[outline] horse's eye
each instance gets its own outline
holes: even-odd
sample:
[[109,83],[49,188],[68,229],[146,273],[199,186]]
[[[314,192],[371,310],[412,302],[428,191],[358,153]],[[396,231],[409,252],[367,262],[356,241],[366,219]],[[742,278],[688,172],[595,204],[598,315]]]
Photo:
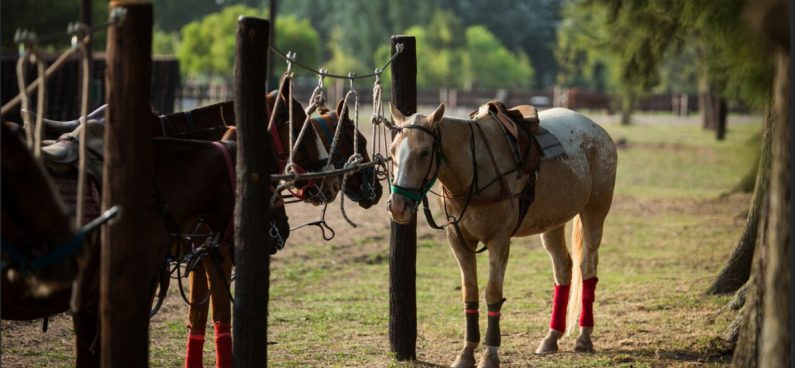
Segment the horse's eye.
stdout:
[[420,158],[425,158],[429,155],[429,151],[428,150],[424,150],[419,154]]

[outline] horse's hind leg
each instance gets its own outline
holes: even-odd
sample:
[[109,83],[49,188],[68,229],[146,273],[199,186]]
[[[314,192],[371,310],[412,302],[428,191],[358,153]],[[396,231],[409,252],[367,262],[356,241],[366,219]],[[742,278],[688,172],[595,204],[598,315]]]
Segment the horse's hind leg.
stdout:
[[199,262],[189,276],[190,290],[190,301],[192,305],[189,306],[189,334],[186,352],[185,365],[186,368],[199,368],[203,367],[203,348],[205,340],[205,331],[209,307],[207,303],[201,303],[206,299],[208,292],[208,287],[205,268],[202,262]]
[[205,266],[208,270],[212,269],[212,272],[208,272],[211,282],[211,299],[213,314],[214,327],[216,350],[216,368],[231,368],[233,364],[233,355],[231,329],[231,310],[230,287],[229,283],[231,278],[232,265],[228,250],[229,246],[222,246],[216,254],[210,254],[210,257],[205,257]]
[[465,338],[465,344],[463,348],[457,356],[451,367],[456,368],[471,368],[476,365],[474,351],[478,346],[480,339],[479,324],[478,326],[479,314],[478,306],[479,296],[477,278],[476,255],[473,250],[477,245],[477,240],[471,239],[460,241],[453,230],[448,227],[448,239],[451,248],[458,262],[461,273],[462,295],[465,306],[464,312],[466,321]]
[[537,354],[553,353],[558,351],[558,339],[563,335],[566,330],[566,312],[569,295],[572,272],[572,261],[566,246],[565,233],[565,225],[542,234],[541,237],[543,245],[550,257],[553,265],[553,272],[555,280],[555,288],[554,292],[551,318],[548,332],[546,336],[540,343],[535,352]]
[[593,351],[593,345],[591,339],[594,325],[593,308],[593,304],[595,300],[595,290],[598,280],[597,276],[598,250],[600,245],[603,232],[604,221],[609,210],[609,204],[607,205],[591,205],[586,207],[580,214],[580,218],[582,222],[584,246],[582,252],[582,261],[581,265],[582,279],[582,307],[579,320],[580,332],[575,344],[575,351],[586,352]]

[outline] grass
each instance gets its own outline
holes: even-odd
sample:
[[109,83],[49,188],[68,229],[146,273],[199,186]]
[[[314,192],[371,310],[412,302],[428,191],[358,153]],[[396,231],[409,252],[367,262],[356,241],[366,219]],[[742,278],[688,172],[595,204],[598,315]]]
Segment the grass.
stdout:
[[[759,132],[760,124],[730,124],[726,141],[715,142],[713,135],[698,128],[693,117],[685,124],[671,121],[676,117],[652,116],[643,119],[664,119],[664,124],[641,124],[625,127],[613,123],[613,118],[596,116],[616,141],[621,141],[616,196],[601,245],[595,319],[594,354],[573,354],[573,338],[561,340],[561,354],[538,357],[531,353],[547,330],[553,283],[550,261],[537,236],[514,240],[504,288],[507,301],[503,309],[501,358],[504,367],[614,367],[725,366],[731,354],[719,336],[735,315],[721,309],[729,297],[709,297],[702,294],[740,235],[750,195],[738,194],[722,197],[752,165],[755,148],[747,141]],[[397,362],[390,356],[387,331],[388,315],[388,227],[382,205],[357,215],[372,220],[359,229],[345,228],[331,244],[294,235],[288,248],[273,258],[269,310],[269,365],[273,367],[420,367],[447,366],[463,343],[463,322],[459,270],[443,235],[420,224],[417,255],[418,363]],[[50,326],[65,331],[60,339],[47,338],[45,350],[40,344],[16,345],[13,338],[39,325],[18,326],[3,322],[3,366],[71,366],[68,319],[62,318]],[[163,309],[152,323],[151,363],[158,367],[180,367],[185,348],[185,307],[173,289]],[[214,366],[212,332],[208,327],[204,366]],[[487,256],[478,256],[481,294],[487,278]],[[481,319],[481,328],[485,333],[485,318]]]

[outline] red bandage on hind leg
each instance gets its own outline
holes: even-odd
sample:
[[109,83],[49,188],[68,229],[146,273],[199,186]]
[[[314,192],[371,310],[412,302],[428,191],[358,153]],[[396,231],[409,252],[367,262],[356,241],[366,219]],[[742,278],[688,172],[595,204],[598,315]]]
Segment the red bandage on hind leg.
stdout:
[[553,298],[552,314],[550,322],[550,328],[560,332],[564,332],[566,328],[566,310],[567,308],[570,290],[570,285],[555,285],[554,297]]
[[203,368],[203,348],[205,340],[204,331],[198,332],[189,331],[185,362],[185,368]]
[[231,328],[230,324],[218,321],[214,325],[216,349],[216,368],[233,368],[233,358],[232,341]]
[[579,325],[582,327],[594,327],[593,306],[595,298],[595,288],[599,278],[594,277],[589,279],[583,280],[582,301],[582,309],[579,320]]

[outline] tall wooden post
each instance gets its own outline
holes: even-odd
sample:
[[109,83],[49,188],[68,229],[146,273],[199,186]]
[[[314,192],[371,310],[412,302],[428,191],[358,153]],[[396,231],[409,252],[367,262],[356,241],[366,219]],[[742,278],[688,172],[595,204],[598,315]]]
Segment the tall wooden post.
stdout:
[[[389,305],[389,336],[391,350],[399,361],[416,359],[416,340],[417,334],[416,311],[416,216],[413,216],[409,224],[398,224],[391,221],[390,250],[389,264],[390,268]],[[416,75],[417,71],[416,56],[416,39],[412,36],[391,36],[391,51],[395,52],[397,44],[403,44],[403,50],[394,60],[391,65],[392,85],[392,104],[406,116],[416,113],[417,106],[416,89]]]
[[150,102],[152,21],[153,13],[152,4],[144,1],[113,1],[110,5],[111,10],[121,7],[126,8],[126,15],[120,25],[110,27],[107,40],[106,99],[108,106],[106,113],[104,172],[104,184],[102,194],[102,208],[107,209],[113,205],[119,205],[121,209],[120,217],[102,230],[100,299],[101,339],[101,362],[103,367],[148,367],[148,349],[149,307],[147,301],[151,299],[151,281],[157,271],[158,255],[164,254],[145,247],[164,242],[168,237],[162,216],[153,207],[153,184],[151,132],[148,128],[152,117]]
[[237,161],[237,181],[235,211],[235,259],[237,269],[235,287],[234,321],[233,331],[235,368],[267,367],[267,318],[268,310],[271,243],[267,226],[271,218],[269,202],[271,192],[269,188],[271,171],[274,161],[266,128],[265,99],[267,77],[266,70],[270,22],[260,18],[241,17],[238,21],[234,82],[235,99],[234,104],[238,130]]
[[[278,7],[277,0],[269,0],[269,18],[274,21],[274,29],[271,30],[269,36],[269,45],[276,45],[275,40],[275,21],[277,17]],[[267,76],[266,85],[267,91],[278,88],[277,84],[279,83],[278,78],[272,81],[270,78],[273,77],[274,62],[275,61],[269,58],[267,66]],[[274,83],[274,86],[269,85]]]

